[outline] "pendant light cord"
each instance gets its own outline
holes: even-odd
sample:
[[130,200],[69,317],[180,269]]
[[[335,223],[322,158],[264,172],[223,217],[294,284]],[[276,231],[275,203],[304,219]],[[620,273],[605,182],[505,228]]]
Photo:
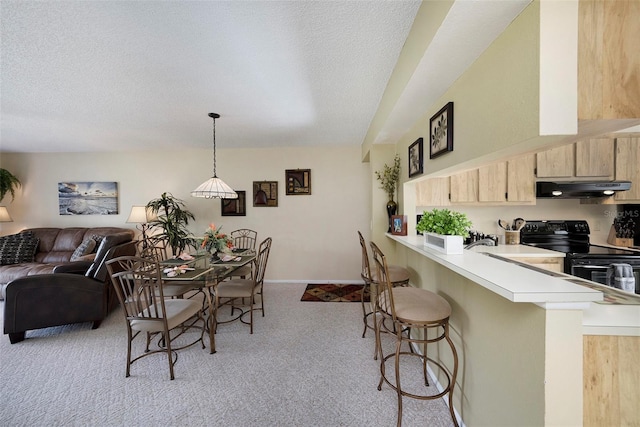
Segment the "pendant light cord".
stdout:
[[217,118],[213,117],[213,178],[217,177],[216,172],[216,119]]

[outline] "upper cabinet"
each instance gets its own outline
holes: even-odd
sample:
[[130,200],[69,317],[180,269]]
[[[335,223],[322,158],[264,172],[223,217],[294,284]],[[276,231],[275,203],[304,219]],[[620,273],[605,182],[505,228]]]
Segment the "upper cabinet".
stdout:
[[536,178],[580,178],[595,177],[612,179],[614,174],[614,140],[610,138],[584,140],[547,150],[536,154]]
[[449,177],[445,177],[443,178],[433,178],[422,181],[416,184],[416,206],[446,206],[450,204],[449,199]]
[[535,204],[536,199],[535,188],[534,170],[535,164],[535,158],[534,154],[530,154],[510,159],[507,163],[507,202],[525,202],[531,204]]
[[501,202],[505,201],[507,190],[507,162],[500,162],[494,164],[482,167],[478,169],[478,202]]
[[450,176],[450,199],[451,203],[472,203],[478,201],[478,169],[471,170]]
[[599,139],[592,139],[576,142],[576,177],[606,177],[610,178],[614,176],[614,139],[603,138]]
[[538,178],[559,177],[570,177],[574,176],[575,170],[575,148],[573,143],[568,145],[562,146],[544,151],[536,154],[536,174]]
[[630,191],[619,192],[614,196],[616,201],[636,201],[640,200],[640,138],[616,138],[615,175],[615,180],[627,180],[632,182]]

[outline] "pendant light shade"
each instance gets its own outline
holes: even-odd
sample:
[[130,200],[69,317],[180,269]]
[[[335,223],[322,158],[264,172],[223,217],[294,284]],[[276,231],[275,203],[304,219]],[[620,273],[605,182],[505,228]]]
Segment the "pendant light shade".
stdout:
[[220,117],[220,115],[216,113],[209,113],[209,117],[213,118],[213,176],[191,192],[191,196],[195,197],[210,198],[214,198],[237,199],[238,197],[237,193],[228,185],[216,175],[216,142],[215,123],[216,119]]

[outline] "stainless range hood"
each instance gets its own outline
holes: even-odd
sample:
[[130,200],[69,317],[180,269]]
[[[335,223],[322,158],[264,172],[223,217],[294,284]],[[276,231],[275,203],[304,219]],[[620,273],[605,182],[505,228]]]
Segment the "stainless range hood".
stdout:
[[536,183],[536,198],[555,198],[559,199],[582,198],[589,198],[608,197],[619,191],[628,191],[631,187],[631,181],[558,181],[554,182],[546,181],[540,181]]

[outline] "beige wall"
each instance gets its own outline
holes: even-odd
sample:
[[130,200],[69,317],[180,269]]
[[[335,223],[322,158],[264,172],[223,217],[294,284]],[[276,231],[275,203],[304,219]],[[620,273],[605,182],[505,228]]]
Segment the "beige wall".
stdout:
[[[212,151],[206,150],[111,153],[72,153],[2,154],[0,165],[15,174],[24,183],[12,204],[9,199],[3,200],[15,222],[0,224],[0,234],[8,234],[27,227],[115,226],[134,227],[125,223],[132,205],[142,205],[166,191],[185,201],[188,209],[195,213],[196,221],[188,227],[195,234],[202,234],[210,222],[222,225],[226,231],[244,227],[255,229],[260,240],[270,236],[274,239],[266,280],[297,281],[354,281],[360,278],[360,251],[356,230],[360,229],[368,240],[371,220],[371,181],[369,164],[361,163],[359,146],[345,148],[337,147],[246,149],[218,149],[217,174],[235,189],[248,191],[247,217],[220,217],[220,200],[210,200],[190,197],[189,193],[212,174]],[[117,181],[119,191],[119,214],[106,216],[60,216],[58,212],[57,183],[64,181]],[[284,170],[297,168],[312,169],[312,196],[285,196]],[[274,208],[252,207],[251,195],[252,181],[274,180],[279,182],[279,206]]]

